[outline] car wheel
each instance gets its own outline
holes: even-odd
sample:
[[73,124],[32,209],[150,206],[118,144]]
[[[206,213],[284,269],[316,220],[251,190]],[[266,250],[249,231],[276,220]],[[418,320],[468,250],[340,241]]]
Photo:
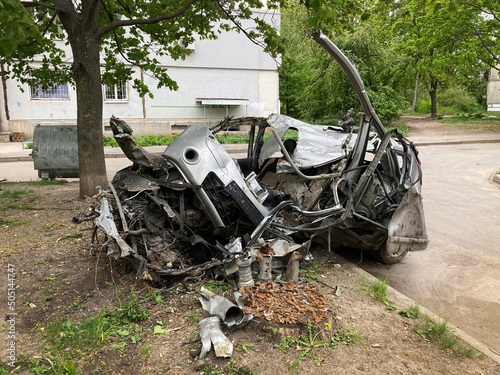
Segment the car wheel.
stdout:
[[397,253],[388,253],[386,243],[384,243],[376,252],[377,257],[382,263],[387,264],[394,264],[398,263],[405,257],[409,250],[405,250]]

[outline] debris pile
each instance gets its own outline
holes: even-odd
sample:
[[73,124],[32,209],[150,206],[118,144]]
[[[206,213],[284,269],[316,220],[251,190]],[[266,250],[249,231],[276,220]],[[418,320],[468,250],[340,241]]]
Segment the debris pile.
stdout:
[[324,295],[319,288],[314,285],[306,283],[296,284],[291,280],[287,283],[278,283],[268,282],[264,283],[256,282],[254,287],[247,286],[239,289],[244,298],[245,304],[244,313],[251,314],[265,321],[269,321],[279,325],[288,324],[305,324],[309,321],[316,323],[320,322],[326,317],[328,310],[328,303]]

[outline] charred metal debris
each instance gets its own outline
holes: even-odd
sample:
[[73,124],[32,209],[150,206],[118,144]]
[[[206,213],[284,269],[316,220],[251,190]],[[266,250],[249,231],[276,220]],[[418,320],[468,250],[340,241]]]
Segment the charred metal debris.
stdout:
[[[369,131],[370,123],[362,120],[359,128],[345,132],[340,128],[311,125],[280,115],[267,118],[225,119],[213,129],[191,126],[167,147],[163,155],[153,155],[136,145],[130,127],[123,121],[113,117],[110,123],[117,141],[133,165],[116,173],[107,190],[102,189],[93,199],[95,229],[105,234],[106,239],[97,243],[98,236],[93,237],[97,247],[105,249],[111,258],[127,258],[136,264],[138,278],[151,280],[160,285],[168,284],[174,277],[199,277],[209,270],[218,278],[228,278],[240,287],[254,285],[251,266],[258,258],[260,265],[258,278],[263,282],[272,281],[272,271],[307,252],[312,239],[327,243],[334,242],[360,249],[377,251],[390,261],[401,259],[407,251],[422,248],[425,241],[416,237],[425,230],[425,226],[414,227],[422,208],[419,188],[421,175],[415,147],[396,131],[388,133],[381,139]],[[250,139],[246,158],[233,160],[213,135],[230,126],[249,127]],[[286,278],[297,281],[298,268],[290,264]],[[292,129],[298,141],[288,137]]]
[[[352,83],[363,109],[356,127],[350,110],[336,126],[311,125],[286,116],[273,115],[268,118],[226,118],[213,128],[190,126],[166,148],[162,155],[152,155],[135,143],[132,130],[123,120],[112,117],[110,122],[115,138],[125,154],[134,163],[129,167],[118,171],[106,190],[102,189],[93,199],[93,212],[96,231],[105,233],[105,241],[95,234],[96,246],[106,250],[109,257],[129,259],[137,265],[137,277],[151,280],[160,286],[180,277],[198,278],[210,270],[215,277],[229,280],[237,288],[253,285],[252,263],[259,259],[259,280],[264,283],[272,280],[272,270],[288,264],[286,279],[297,281],[299,258],[307,253],[312,240],[339,244],[353,248],[375,252],[382,261],[389,264],[398,262],[410,251],[426,249],[428,241],[425,224],[421,192],[422,175],[417,151],[414,145],[396,130],[386,131],[371,105],[358,72],[338,48],[319,30],[313,37],[340,65]],[[248,129],[249,141],[246,158],[233,159],[217,140],[215,134],[230,128]]]

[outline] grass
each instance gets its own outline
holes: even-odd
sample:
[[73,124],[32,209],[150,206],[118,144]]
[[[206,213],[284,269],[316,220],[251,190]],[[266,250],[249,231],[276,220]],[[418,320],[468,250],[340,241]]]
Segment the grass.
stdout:
[[29,221],[27,220],[23,220],[13,219],[5,218],[7,219],[0,218],[0,226],[14,227],[23,225],[28,224],[29,224]]
[[[170,136],[164,135],[155,135],[139,136],[135,137],[135,140],[138,145],[142,147],[157,146],[166,146],[173,142],[181,133]],[[224,133],[215,135],[218,142],[224,144],[248,144],[249,140],[249,135],[247,134],[234,133],[224,132]],[[117,141],[111,137],[104,137],[103,142],[104,146],[119,147]],[[285,139],[292,138],[297,139],[298,135],[298,131],[289,130],[284,138]],[[263,137],[266,139],[271,135],[267,134]]]
[[[78,368],[79,360],[105,345],[109,345],[116,350],[121,351],[129,344],[133,345],[140,342],[142,328],[135,323],[147,320],[151,314],[141,309],[141,304],[147,300],[140,300],[132,288],[129,297],[126,301],[120,302],[120,306],[114,309],[101,309],[97,315],[84,317],[79,323],[68,319],[53,322],[42,329],[42,336],[46,342],[43,355],[34,357],[18,356],[17,363],[19,370],[26,368],[37,374],[83,374]],[[151,347],[141,346],[139,353],[147,358],[150,354]]]
[[301,270],[304,277],[310,280],[315,280],[318,278],[318,274],[321,270],[319,261],[315,260],[310,260],[308,263],[308,267]]
[[420,313],[420,308],[418,303],[414,303],[416,304],[411,305],[409,309],[407,310],[402,310],[397,313],[400,315],[409,318],[413,319],[417,319]]
[[338,332],[330,338],[330,342],[329,347],[332,348],[336,348],[338,345],[338,343],[343,343],[348,346],[353,346],[357,343],[367,344],[363,338],[357,328],[355,328],[349,323],[349,330],[346,332],[340,331]]
[[383,303],[386,305],[387,309],[392,311],[396,309],[392,305],[392,301],[388,300],[387,293],[388,280],[384,278],[385,279],[379,279],[369,283],[365,278],[363,278],[360,285],[362,290],[365,294],[370,296],[374,301],[378,301]]
[[78,233],[74,234],[67,234],[63,236],[66,239],[74,239],[82,237],[84,235],[81,233]]
[[[144,147],[162,145],[167,145],[173,142],[174,139],[178,137],[179,134],[173,134],[172,136],[162,135],[152,135],[140,136],[134,137],[136,142],[139,146]],[[119,147],[117,141],[112,137],[104,137],[103,142],[104,146]]]
[[322,348],[336,349],[341,342],[350,346],[354,345],[358,342],[365,344],[365,341],[358,330],[349,325],[349,331],[347,332],[340,331],[333,335],[329,336],[328,340],[319,340],[318,337],[324,330],[324,329],[314,333],[314,328],[310,320],[307,325],[307,335],[301,335],[297,338],[286,336],[274,347],[284,351],[293,348],[299,351],[298,357],[295,361],[289,362],[287,364],[291,372],[295,373],[299,370],[299,366],[307,356],[311,356],[312,360],[317,366],[321,366],[322,361],[319,356],[316,350]]
[[460,355],[472,358],[476,356],[477,354],[475,350],[463,344],[456,335],[451,332],[446,320],[438,322],[427,315],[424,315],[421,321],[414,326],[414,331],[419,334],[423,338],[439,344],[440,348],[444,350],[450,350]]
[[18,189],[12,190],[5,190],[0,193],[0,211],[5,211],[9,209],[28,209],[28,204],[32,202],[37,199],[40,199],[40,195],[35,194],[34,190]]
[[463,117],[455,116],[457,117],[446,118],[440,119],[439,122],[446,124],[454,125],[461,127],[465,127],[469,129],[480,129],[493,131],[500,132],[500,117],[492,117],[481,118],[467,117]]
[[238,366],[234,360],[230,359],[226,371],[212,368],[211,365],[206,365],[202,370],[202,374],[207,375],[260,375],[256,372],[254,372],[247,366]]
[[194,323],[198,324],[201,320],[200,316],[198,315],[202,312],[202,308],[198,308],[196,309],[187,311],[182,315],[192,320]]
[[37,181],[32,181],[28,182],[29,185],[34,186],[40,187],[43,186],[62,185],[68,183],[68,181],[64,179],[45,179]]

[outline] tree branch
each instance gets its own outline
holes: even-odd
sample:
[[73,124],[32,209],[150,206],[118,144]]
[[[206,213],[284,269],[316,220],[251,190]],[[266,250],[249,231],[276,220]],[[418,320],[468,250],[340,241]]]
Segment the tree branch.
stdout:
[[479,56],[477,58],[484,63],[489,66],[489,67],[498,71],[500,71],[500,66],[497,64],[493,64],[488,61],[484,59]]
[[200,0],[188,0],[184,6],[175,12],[171,14],[166,14],[151,18],[145,19],[139,19],[121,20],[112,22],[105,26],[100,28],[96,36],[99,38],[117,28],[125,26],[130,26],[144,24],[153,24],[178,17],[182,15],[195,3]]
[[31,1],[21,1],[21,3],[24,7],[29,8],[38,7],[42,7],[56,11],[60,11],[61,9],[58,8],[44,3],[43,2]]
[[[487,52],[493,59],[495,61],[500,61],[500,59],[486,44],[478,31],[474,26],[473,29],[474,30],[476,35],[480,41],[483,47]],[[487,64],[490,65],[492,64]]]
[[241,26],[227,10],[223,8],[223,7],[218,0],[216,0],[217,3],[228,19],[242,32],[243,32],[248,39],[260,47],[264,47],[263,45],[250,36],[248,32],[244,29]]
[[[113,38],[115,41],[118,50],[123,59],[129,63],[133,66],[138,66],[142,69],[144,68],[143,67],[129,60],[122,50],[119,40],[114,29],[112,30],[113,34]],[[112,15],[109,11],[104,1],[102,0],[101,0],[102,2],[103,7],[111,23],[112,21],[113,23]]]

